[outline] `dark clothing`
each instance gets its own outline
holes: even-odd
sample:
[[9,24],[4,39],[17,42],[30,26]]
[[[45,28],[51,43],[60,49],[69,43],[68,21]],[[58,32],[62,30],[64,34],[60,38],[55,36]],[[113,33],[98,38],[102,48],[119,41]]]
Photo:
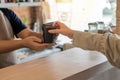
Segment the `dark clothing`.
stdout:
[[0,8],[0,9],[7,18],[9,21],[12,27],[14,34],[15,35],[19,33],[21,31],[27,27],[21,22],[21,21],[18,17],[12,10],[5,8]]

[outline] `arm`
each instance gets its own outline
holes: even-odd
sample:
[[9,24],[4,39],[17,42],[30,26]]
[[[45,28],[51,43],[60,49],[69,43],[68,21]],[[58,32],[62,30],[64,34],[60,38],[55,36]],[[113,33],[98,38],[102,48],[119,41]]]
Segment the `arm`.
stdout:
[[10,10],[5,8],[4,10],[4,8],[2,9],[4,13],[8,19],[12,26],[12,27],[14,34],[21,38],[24,38],[21,40],[0,40],[0,53],[4,53],[12,51],[20,48],[25,48],[23,47],[28,48],[35,50],[41,50],[49,47],[53,45],[54,44],[42,44],[42,40],[41,35],[40,33],[36,33],[31,31],[26,28],[24,24],[22,24],[21,20],[18,18],[14,12]]
[[96,50],[102,52],[107,58],[111,64],[119,68],[120,68],[120,37],[118,35],[114,34],[107,33],[105,34],[94,34],[82,32],[77,32],[77,30],[74,34],[73,40],[73,44],[78,47],[80,47],[84,49],[91,50]]
[[27,28],[22,22],[16,14],[11,10],[6,8],[2,8],[1,10],[2,10],[5,16],[6,16],[10,23],[12,27],[12,29],[15,35],[17,35],[19,37],[24,39],[25,38],[29,36],[33,36],[40,37],[41,39],[41,34],[39,33],[32,32],[31,30],[27,29]]
[[28,37],[31,36],[35,36],[41,39],[42,39],[42,34],[41,33],[37,33],[32,31],[29,29],[25,29],[23,30],[17,34],[17,36],[23,39]]
[[99,34],[95,34],[86,32],[74,31],[73,38],[73,45],[75,45],[77,47],[84,48],[82,49],[89,50],[95,50],[99,51],[103,53],[106,53],[101,49],[104,49],[106,46],[102,44],[105,44],[106,42],[105,38],[106,40],[107,38],[106,39],[107,35]]
[[68,37],[73,39],[73,43],[76,47],[80,47],[84,49],[91,50],[95,50],[100,51],[104,53],[106,52],[101,51],[101,42],[106,43],[105,40],[106,42],[105,38],[108,36],[101,34],[94,34],[86,32],[76,31],[69,28],[64,24],[59,22],[57,22],[56,25],[57,27],[58,25],[59,29],[51,30],[48,31],[51,33],[60,33],[66,36],[68,36]]
[[0,43],[0,53],[4,53],[12,51],[16,49],[22,48],[23,46],[23,44],[21,40],[9,40],[11,41],[5,40],[1,40]]
[[[120,68],[120,37],[118,35],[112,34],[107,33],[109,34],[92,34],[94,33],[83,32],[71,30],[68,28],[67,30],[67,26],[62,23],[58,22],[57,24],[60,28],[61,29],[51,30],[48,32],[53,33],[60,33],[67,36],[71,38],[73,38],[73,44],[77,47],[78,47],[88,50],[96,50],[102,52],[108,59],[111,64],[119,68]],[[65,30],[66,28],[66,32]]]
[[42,50],[49,47],[53,46],[55,44],[43,44],[41,43],[41,39],[34,36],[31,36],[24,39],[20,40],[1,40],[0,43],[0,53],[4,53],[8,52],[21,48],[29,48],[33,50],[40,51],[38,50]]

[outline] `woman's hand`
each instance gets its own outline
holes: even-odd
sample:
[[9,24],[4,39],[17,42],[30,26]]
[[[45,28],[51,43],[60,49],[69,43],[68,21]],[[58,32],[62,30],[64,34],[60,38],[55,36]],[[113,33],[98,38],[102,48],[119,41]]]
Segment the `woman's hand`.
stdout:
[[49,30],[49,33],[59,33],[69,37],[69,38],[73,38],[74,30],[72,30],[69,28],[64,24],[60,22],[56,22],[57,29]]
[[28,37],[22,40],[22,42],[23,46],[29,48],[33,50],[38,50],[36,51],[42,50],[46,48],[48,48],[54,45],[55,44],[43,44],[41,39],[37,37],[33,36],[29,36],[31,37]]

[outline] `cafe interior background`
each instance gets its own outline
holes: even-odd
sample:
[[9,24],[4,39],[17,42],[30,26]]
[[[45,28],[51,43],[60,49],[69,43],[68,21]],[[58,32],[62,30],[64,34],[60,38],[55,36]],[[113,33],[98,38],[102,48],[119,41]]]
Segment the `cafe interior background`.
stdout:
[[[115,28],[116,24],[116,0],[42,0],[29,0],[27,1],[36,2],[40,4],[41,5],[33,6],[35,5],[31,6],[32,4],[31,2],[30,6],[28,6],[25,5],[21,6],[20,5],[16,7],[14,5],[10,5],[8,8],[12,9],[18,16],[26,26],[36,32],[40,32],[41,30],[41,26],[42,22],[56,21],[60,21],[64,23],[72,29],[80,31],[93,32],[98,33],[99,30],[111,31],[113,32]],[[16,57],[20,59],[16,59],[16,63],[20,63],[23,62],[28,61],[28,60],[40,57],[42,55],[37,54],[36,56],[34,53],[34,58],[33,57],[33,56],[27,59],[25,58],[29,55],[32,55],[30,54],[35,52],[28,49],[22,49],[18,50]],[[72,40],[60,34],[56,42],[57,44],[57,48],[60,48],[62,51],[65,44],[71,44]],[[46,53],[43,55],[47,55],[50,53],[56,52],[59,51],[59,50],[47,49]],[[25,0],[20,0],[20,2],[18,1],[17,3],[24,3]],[[10,3],[14,3],[16,2],[12,2],[8,1],[10,2],[4,2],[5,4]],[[1,4],[3,3],[2,0],[1,0]],[[0,5],[3,7],[6,7],[2,5]],[[71,45],[67,46],[69,47]]]

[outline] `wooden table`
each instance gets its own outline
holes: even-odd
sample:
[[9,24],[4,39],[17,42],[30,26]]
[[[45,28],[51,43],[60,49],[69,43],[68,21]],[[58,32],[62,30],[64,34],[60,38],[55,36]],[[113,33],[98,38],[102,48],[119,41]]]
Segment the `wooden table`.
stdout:
[[101,73],[112,68],[112,67],[108,62],[105,56],[98,52],[92,51],[86,51],[79,48],[74,48],[61,52],[51,55],[45,58],[38,59],[28,62],[20,64],[13,66],[8,67],[6,68],[0,69],[0,80],[86,80],[92,77],[96,76],[96,75]]

